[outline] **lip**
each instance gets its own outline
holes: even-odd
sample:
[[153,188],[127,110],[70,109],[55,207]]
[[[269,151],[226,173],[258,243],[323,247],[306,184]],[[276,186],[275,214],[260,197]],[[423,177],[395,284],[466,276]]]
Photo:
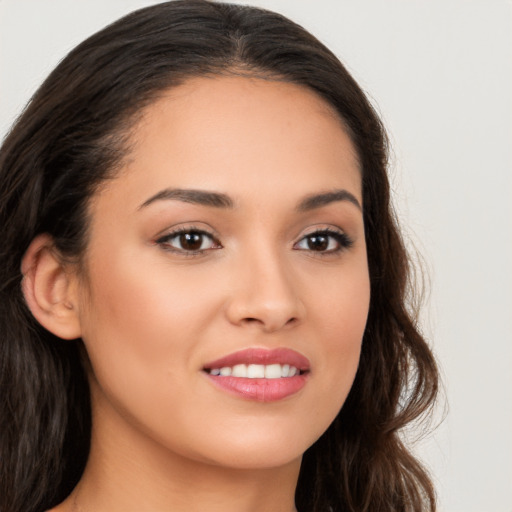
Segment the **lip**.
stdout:
[[[309,376],[310,362],[305,356],[291,349],[281,348],[270,350],[258,348],[250,348],[233,353],[204,365],[203,373],[216,387],[230,394],[248,400],[260,402],[273,402],[281,400],[298,392],[306,385]],[[277,364],[295,366],[301,373],[291,377],[277,378],[273,379],[257,378],[256,379],[240,377],[213,375],[204,370],[229,366],[231,367],[238,364],[260,364],[264,365]]]
[[310,362],[305,356],[293,350],[285,348],[279,348],[270,350],[259,348],[250,348],[238,351],[204,365],[203,369],[219,368],[229,366],[233,366],[237,364],[261,364],[265,365],[276,364],[288,364],[295,367],[303,372],[310,370]]

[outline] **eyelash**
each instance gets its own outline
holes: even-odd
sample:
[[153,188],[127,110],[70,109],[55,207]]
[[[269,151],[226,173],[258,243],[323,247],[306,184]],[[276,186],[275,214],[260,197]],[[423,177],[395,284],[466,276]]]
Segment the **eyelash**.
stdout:
[[[197,256],[203,254],[208,251],[222,248],[221,243],[210,233],[202,229],[191,227],[187,227],[169,233],[155,240],[156,244],[161,246],[168,251],[188,256]],[[294,250],[303,250],[310,251],[321,257],[336,254],[348,249],[353,245],[353,241],[346,233],[332,229],[324,228],[312,232],[302,237],[293,247]],[[197,249],[188,249],[171,246],[171,242],[187,235],[200,237],[199,241],[201,246]],[[313,250],[309,244],[314,238],[323,239],[327,242],[327,250]],[[210,240],[213,247],[201,248],[206,239]],[[308,244],[308,248],[303,248],[297,247],[302,243]],[[336,245],[336,248],[329,248],[333,240]],[[180,241],[181,245],[185,240]]]
[[310,248],[308,243],[308,249],[304,249],[312,252],[319,256],[327,256],[340,253],[353,246],[353,240],[344,232],[328,228],[322,228],[314,231],[304,236],[294,245],[294,249],[301,243],[310,241],[314,238],[322,238],[327,239],[327,244],[330,245],[332,240],[334,240],[337,246],[328,250],[318,251]]
[[[192,227],[188,227],[186,228],[181,228],[165,235],[159,238],[155,241],[156,244],[162,246],[165,250],[188,256],[195,256],[200,255],[207,251],[222,248],[222,246],[218,240],[210,233],[206,232],[205,230]],[[205,238],[209,239],[215,246],[204,249],[188,249],[173,247],[171,244],[172,240],[187,235],[191,236],[196,235],[201,237],[201,245],[203,244]]]

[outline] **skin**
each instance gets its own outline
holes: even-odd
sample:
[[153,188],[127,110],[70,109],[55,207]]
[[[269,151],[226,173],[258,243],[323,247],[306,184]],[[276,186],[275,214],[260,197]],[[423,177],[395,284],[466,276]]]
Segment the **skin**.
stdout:
[[[104,185],[91,200],[89,245],[80,270],[67,269],[67,307],[75,314],[90,360],[93,425],[91,453],[83,478],[71,496],[54,511],[156,511],[293,512],[293,497],[303,452],[324,432],[339,411],[349,391],[357,369],[370,296],[362,208],[345,197],[303,212],[296,209],[306,196],[340,190],[348,191],[362,206],[361,176],[355,151],[339,119],[322,99],[298,85],[245,77],[197,78],[171,90],[147,108],[132,134],[132,148],[119,175]],[[306,385],[299,392],[276,402],[264,403],[230,394],[213,385],[203,371],[204,364],[239,350],[249,348],[290,348],[310,359],[310,370]],[[164,189],[191,189],[226,194],[234,207],[206,206],[173,198],[149,200]],[[200,251],[186,250],[172,231],[191,228],[204,231]],[[328,246],[311,246],[311,234],[328,228],[351,239],[351,247],[342,247],[334,237],[326,234]]]

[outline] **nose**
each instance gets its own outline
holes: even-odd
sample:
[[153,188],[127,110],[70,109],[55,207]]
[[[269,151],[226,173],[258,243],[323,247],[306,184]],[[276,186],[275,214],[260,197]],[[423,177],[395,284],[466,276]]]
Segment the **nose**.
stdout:
[[294,278],[289,264],[274,255],[267,253],[242,260],[233,275],[234,282],[231,295],[228,301],[226,312],[228,319],[231,323],[239,326],[250,325],[256,326],[266,333],[270,333],[298,323],[305,317],[305,307],[298,291],[298,284]]

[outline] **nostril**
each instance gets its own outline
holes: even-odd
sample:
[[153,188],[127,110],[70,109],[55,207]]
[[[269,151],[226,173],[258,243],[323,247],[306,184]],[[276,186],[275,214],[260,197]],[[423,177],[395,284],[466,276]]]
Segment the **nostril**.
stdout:
[[278,319],[266,319],[254,317],[246,317],[241,321],[246,325],[254,325],[261,326],[266,331],[274,331],[284,327],[290,327],[294,325],[299,321],[297,317],[292,317],[287,320],[283,321],[279,321]]
[[261,320],[258,319],[253,317],[249,317],[244,319],[244,321],[247,323],[261,323]]

